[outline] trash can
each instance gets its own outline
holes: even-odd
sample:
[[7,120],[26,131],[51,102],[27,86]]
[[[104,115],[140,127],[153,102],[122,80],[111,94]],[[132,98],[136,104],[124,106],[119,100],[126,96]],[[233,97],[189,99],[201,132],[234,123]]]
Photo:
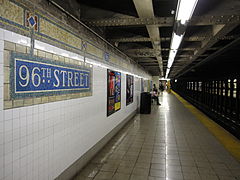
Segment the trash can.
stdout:
[[141,92],[140,107],[140,113],[143,114],[150,114],[151,112],[151,94],[148,92],[143,92],[142,94]]

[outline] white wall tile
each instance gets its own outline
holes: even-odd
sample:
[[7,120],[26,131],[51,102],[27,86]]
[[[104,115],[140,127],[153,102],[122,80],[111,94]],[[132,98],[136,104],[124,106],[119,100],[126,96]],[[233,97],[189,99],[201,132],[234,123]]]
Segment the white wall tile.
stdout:
[[[12,141],[9,142],[4,144],[4,152],[5,156],[10,153],[12,153],[13,149],[13,145]],[[11,156],[12,156],[12,155],[11,154]]]
[[4,130],[5,132],[12,131],[13,124],[13,120],[9,119],[7,120],[5,120],[4,123]]
[[[0,56],[2,60],[3,55],[4,45],[4,41],[2,40],[0,40],[0,51],[2,54]],[[0,61],[1,64],[3,62],[1,61]]]
[[[0,99],[0,121],[3,121],[4,119],[3,105],[3,99]],[[0,93],[1,93],[1,92],[0,91]]]
[[[2,159],[4,159],[4,144],[0,144],[0,158],[1,156],[0,161],[1,159],[0,163],[1,163],[2,163]],[[0,164],[0,166],[3,165],[1,164]]]
[[4,122],[2,121],[0,121],[0,133],[3,133],[4,131]]
[[36,40],[35,41],[35,48],[37,49],[46,51],[51,53],[60,55],[62,56],[71,58],[76,60],[83,61],[83,56],[80,55],[72,52],[67,51],[63,49],[56,47],[53,46],[43,42]]
[[4,131],[4,144],[5,144],[12,141],[13,139],[13,131]]
[[6,30],[2,30],[4,31],[3,38],[4,40],[19,44],[30,47],[30,42],[31,42],[30,38],[27,37],[13,32]]
[[2,166],[0,169],[0,179],[3,179],[4,177],[4,168]]
[[[0,87],[3,87],[4,80],[3,82],[4,79],[4,76],[2,75],[0,75]],[[1,63],[0,66],[2,66]],[[2,89],[1,92],[3,91]]]
[[[3,145],[4,141],[4,133],[2,132],[0,132],[0,145]],[[1,127],[1,122],[0,125]],[[0,155],[1,157],[1,153]]]
[[7,121],[12,119],[13,115],[13,110],[11,109],[7,110],[5,110],[4,113],[4,120]]
[[4,176],[6,177],[12,175],[13,171],[13,163],[8,163],[10,164],[6,164],[4,167]]
[[0,100],[3,101],[3,87],[4,86],[0,87]]
[[[0,122],[4,121],[4,117],[3,106],[2,107],[3,103],[3,99],[0,99]],[[1,93],[1,92],[0,91],[0,93]]]
[[0,29],[0,40],[3,40],[4,38],[4,31],[1,27]]
[[19,148],[20,150],[20,141],[18,140],[13,140],[13,159],[15,160],[20,158],[20,153]]

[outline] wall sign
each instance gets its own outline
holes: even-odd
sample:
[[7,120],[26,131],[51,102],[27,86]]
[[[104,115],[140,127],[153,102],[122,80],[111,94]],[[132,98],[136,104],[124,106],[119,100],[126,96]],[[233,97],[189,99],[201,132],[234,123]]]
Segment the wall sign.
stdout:
[[133,102],[134,88],[134,77],[132,75],[128,75],[127,73],[126,78],[126,105],[128,105],[132,103]]
[[107,74],[107,109],[107,116],[109,116],[117,111],[121,109],[121,73],[119,72],[113,71],[108,69]]
[[91,68],[86,67],[74,64],[70,64],[62,63],[41,58],[37,57],[26,56],[14,53],[13,52],[11,60],[11,73],[12,79],[11,86],[11,95],[13,99],[21,97],[38,96],[73,93],[82,92],[87,92],[91,91]]
[[104,59],[105,61],[109,61],[110,57],[109,53],[105,52],[104,53]]

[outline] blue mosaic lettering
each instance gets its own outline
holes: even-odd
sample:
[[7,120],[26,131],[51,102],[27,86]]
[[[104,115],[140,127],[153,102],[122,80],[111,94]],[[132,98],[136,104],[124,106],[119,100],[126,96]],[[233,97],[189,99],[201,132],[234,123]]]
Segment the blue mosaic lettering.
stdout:
[[15,64],[15,93],[39,92],[58,91],[75,90],[79,90],[90,89],[90,71],[82,69],[65,67],[60,65],[51,64],[40,62],[15,58],[14,62]]

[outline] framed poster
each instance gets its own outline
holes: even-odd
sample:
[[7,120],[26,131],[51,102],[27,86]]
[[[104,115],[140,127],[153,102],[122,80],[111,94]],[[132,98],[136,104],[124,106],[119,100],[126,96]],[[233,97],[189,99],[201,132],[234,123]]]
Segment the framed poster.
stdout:
[[132,103],[133,101],[134,85],[134,77],[130,75],[127,74],[126,77],[126,105],[128,105]]
[[121,109],[121,73],[119,72],[113,71],[108,69],[107,72],[107,116],[109,116],[117,111]]

